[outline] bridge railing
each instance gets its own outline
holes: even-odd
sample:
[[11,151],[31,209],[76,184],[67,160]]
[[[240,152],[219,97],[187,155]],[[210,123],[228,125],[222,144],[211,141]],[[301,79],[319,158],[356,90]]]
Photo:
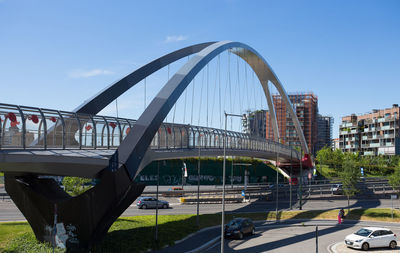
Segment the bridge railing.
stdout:
[[[112,149],[116,149],[127,135],[136,121],[131,119],[94,115],[78,114],[70,112],[6,104],[0,104],[0,149]],[[164,123],[159,128],[150,145],[150,149],[222,149],[224,144],[224,131],[220,129],[180,124]],[[253,137],[245,133],[227,131],[226,144],[226,149],[265,151],[275,152],[289,156],[292,152],[293,158],[299,158],[299,154],[288,146],[269,140]]]

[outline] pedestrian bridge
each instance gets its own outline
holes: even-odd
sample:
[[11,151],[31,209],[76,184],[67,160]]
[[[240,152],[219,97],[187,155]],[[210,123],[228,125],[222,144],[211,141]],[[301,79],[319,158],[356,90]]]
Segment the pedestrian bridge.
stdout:
[[[100,171],[108,166],[110,158],[130,131],[136,120],[96,115],[89,115],[63,111],[5,104],[0,104],[0,162],[0,169],[5,172],[31,173],[49,175],[86,177],[93,178],[97,177]],[[220,129],[189,125],[164,123],[160,127],[153,138],[145,156],[143,166],[155,160],[162,160],[202,156],[209,157],[223,156],[224,142],[224,130]],[[231,131],[226,131],[226,156],[242,156],[290,163],[299,162],[300,156],[299,152],[287,145],[264,139],[250,136],[249,134]]]
[[[167,54],[141,67],[104,89],[71,112],[5,104],[0,104],[0,170],[4,172],[6,191],[29,222],[38,240],[54,244],[53,225],[63,226],[67,236],[63,237],[67,248],[81,247],[89,248],[100,242],[116,219],[122,214],[143,191],[145,186],[134,181],[144,167],[152,161],[157,160],[204,156],[242,156],[277,161],[283,164],[306,164],[312,166],[308,147],[293,105],[281,83],[265,59],[254,49],[243,43],[227,41],[203,43],[186,47]],[[144,89],[144,109],[137,120],[97,115],[127,91],[153,74],[162,69],[168,69],[165,82],[147,105],[146,89]],[[254,112],[265,112],[264,99],[268,107],[273,133],[273,140],[267,140],[252,132],[260,133],[259,123],[265,123],[265,117],[257,122],[257,117],[247,120],[249,134],[233,130],[227,131],[227,116],[239,116],[250,109]],[[297,144],[305,154],[304,158],[292,147],[282,144],[271,93],[274,86],[286,105],[287,115],[292,121],[293,132],[299,140]],[[78,196],[71,197],[51,178],[39,175],[53,175],[98,178],[96,186]],[[183,122],[175,123],[175,112],[179,99],[184,99],[184,109],[190,86],[193,101],[199,94],[198,115],[205,117],[205,124],[188,124],[183,111]],[[170,63],[186,62],[170,77]],[[220,59],[227,52],[227,66],[222,67]],[[220,115],[213,120],[219,122],[217,128],[211,124],[214,112]],[[236,70],[232,71],[231,56],[236,58]],[[210,72],[214,69],[215,79],[209,83]],[[224,68],[227,76],[224,83],[221,74]],[[259,107],[256,102],[257,94],[262,99]],[[190,120],[195,111],[192,103]],[[195,81],[198,74],[197,89],[195,93]],[[167,120],[171,112],[173,121]],[[251,68],[253,78],[247,73]],[[225,125],[221,118],[225,114]],[[231,82],[236,75],[236,83]]]

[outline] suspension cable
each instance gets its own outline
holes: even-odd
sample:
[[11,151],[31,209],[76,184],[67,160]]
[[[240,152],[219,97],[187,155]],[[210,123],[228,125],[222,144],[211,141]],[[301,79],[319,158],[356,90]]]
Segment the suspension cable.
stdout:
[[214,68],[216,69],[215,73],[214,92],[212,94],[212,104],[211,111],[210,126],[213,126],[213,120],[214,114],[213,116],[215,105],[215,98],[217,91],[216,92],[217,88],[217,84],[218,80],[217,78],[218,74],[218,67]]
[[250,103],[249,93],[249,89],[247,72],[247,65],[245,61],[244,62],[244,73],[245,83],[246,95],[247,99],[248,109],[250,112],[250,107],[251,105],[250,106],[251,101]]
[[[168,64],[167,67],[167,82],[168,84],[170,73],[170,64]],[[170,112],[169,111],[165,119],[166,121],[167,123],[168,121],[168,116],[172,113]]]
[[207,74],[206,91],[206,107],[207,111],[206,116],[206,126],[208,129],[208,121],[209,117],[208,119],[209,103],[209,99],[208,101],[209,97],[209,64],[207,64]]
[[190,122],[192,122],[189,124],[193,125],[193,116],[194,100],[194,95],[195,87],[195,83],[196,75],[193,80],[192,96],[192,100],[191,115],[191,120]]
[[[184,101],[184,109],[183,118],[183,122],[181,123],[185,124],[186,115],[186,111],[187,95],[187,91],[190,85],[190,82],[189,85],[185,88]],[[189,56],[187,56],[187,62],[189,62]]]
[[218,75],[219,85],[218,83],[219,91],[219,106],[220,122],[220,127],[222,130],[222,118],[221,97],[221,71],[220,64],[221,66],[220,59],[220,55],[218,55]]
[[255,80],[254,71],[252,71],[252,87],[254,88],[252,88],[254,95],[254,102],[256,110],[257,110],[258,106],[257,100],[256,97],[256,87],[257,87],[255,83]]
[[200,120],[202,104],[203,87],[204,85],[204,78],[205,72],[203,68],[202,72],[202,76],[201,89],[200,95],[199,110],[198,125],[199,127],[200,125]]

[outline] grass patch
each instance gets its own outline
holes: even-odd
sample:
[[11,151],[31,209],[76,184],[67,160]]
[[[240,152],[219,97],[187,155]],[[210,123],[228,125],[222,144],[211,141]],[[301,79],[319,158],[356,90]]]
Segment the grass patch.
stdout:
[[338,176],[337,171],[333,168],[330,167],[326,165],[319,165],[317,166],[316,167],[318,172],[324,177],[328,179],[337,178]]
[[[127,217],[119,218],[112,226],[102,244],[94,248],[91,252],[144,252],[150,249],[158,249],[168,245],[173,245],[175,241],[181,239],[197,230],[195,215],[159,215],[159,242],[155,244],[154,237],[155,229],[154,225],[155,221],[155,215],[150,216],[145,216]],[[0,223],[0,252],[25,252],[29,253],[52,252],[52,248],[48,244],[38,243],[35,238],[27,222],[15,222],[13,223]],[[394,219],[391,219],[391,209],[352,209],[348,214],[346,208],[346,219],[374,221],[400,222],[400,211],[394,210]],[[326,211],[284,211],[278,213],[278,219],[282,220],[289,219],[337,219],[338,210],[330,210]],[[226,215],[226,222],[235,217],[246,217],[256,220],[276,220],[276,212],[266,212],[262,213],[230,214]],[[221,224],[221,214],[205,214],[200,216],[200,228],[209,227]],[[56,252],[66,252],[58,248]]]

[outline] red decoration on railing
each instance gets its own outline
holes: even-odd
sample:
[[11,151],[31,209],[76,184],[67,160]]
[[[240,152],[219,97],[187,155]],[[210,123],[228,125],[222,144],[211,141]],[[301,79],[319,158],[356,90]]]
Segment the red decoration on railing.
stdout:
[[86,127],[85,125],[85,129],[88,131],[89,131],[93,128],[92,127],[91,125],[87,125]]
[[169,126],[167,129],[168,134],[172,134],[171,128]]
[[39,120],[37,115],[28,115],[28,119],[32,121],[32,122],[36,124],[40,121]]
[[54,122],[54,124],[57,120],[56,117],[50,117],[50,121]]
[[130,131],[130,130],[129,126],[126,130],[126,135],[128,135]]
[[113,122],[109,123],[109,125],[110,126],[114,129],[116,126],[117,125]]
[[17,127],[15,126],[20,124],[20,122],[16,121],[11,121],[10,126],[13,127]]
[[11,112],[9,112],[6,116],[6,118],[9,118],[11,122],[16,122],[17,119],[15,114]]

